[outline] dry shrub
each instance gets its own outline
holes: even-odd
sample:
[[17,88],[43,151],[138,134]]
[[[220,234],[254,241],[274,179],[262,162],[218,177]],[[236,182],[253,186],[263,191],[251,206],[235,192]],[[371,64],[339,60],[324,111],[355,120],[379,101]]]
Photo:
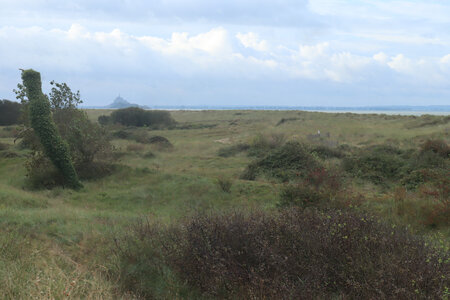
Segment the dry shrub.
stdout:
[[428,140],[423,144],[421,146],[421,153],[425,152],[430,151],[444,158],[450,158],[450,146],[443,140],[436,139],[434,140]]
[[177,248],[173,262],[181,278],[210,296],[228,297],[239,296],[243,298],[310,298],[321,297],[328,298],[334,296],[354,298],[433,298],[442,296],[448,273],[448,267],[436,251],[426,247],[424,241],[411,235],[407,231],[384,224],[371,216],[339,211],[324,213],[309,211],[289,210],[273,215],[262,213],[203,216],[195,218],[186,225],[184,241],[180,241],[181,248]]
[[427,208],[425,212],[425,219],[423,223],[428,226],[435,227],[448,227],[450,223],[450,201],[440,202],[436,201],[432,206],[428,207]]
[[122,288],[147,298],[161,297],[160,290],[166,288],[179,288],[181,283],[188,285],[190,290],[197,291],[208,298],[245,299],[399,299],[442,299],[448,284],[448,253],[442,253],[427,245],[424,240],[411,234],[405,229],[389,225],[370,215],[347,211],[336,211],[320,212],[313,210],[288,209],[277,212],[266,212],[256,211],[245,213],[240,212],[204,215],[199,215],[188,220],[182,225],[174,225],[170,228],[155,227],[147,223],[139,223],[118,246]]

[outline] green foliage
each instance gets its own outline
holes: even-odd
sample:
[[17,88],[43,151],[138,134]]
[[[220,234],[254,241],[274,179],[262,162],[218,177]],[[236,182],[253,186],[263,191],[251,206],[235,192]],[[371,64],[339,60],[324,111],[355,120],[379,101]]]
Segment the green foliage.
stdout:
[[108,162],[112,156],[113,148],[109,142],[106,130],[95,123],[90,121],[84,111],[73,108],[65,108],[54,112],[53,117],[57,125],[60,133],[69,146],[74,165],[78,167],[84,165],[86,166],[95,162]]
[[175,122],[170,115],[169,111],[152,111],[146,110],[139,108],[133,107],[128,108],[115,110],[111,115],[112,123],[118,123],[126,126],[130,126],[143,127],[143,126],[159,128],[167,127],[175,124]]
[[19,124],[20,122],[21,108],[21,104],[16,102],[11,101],[4,99],[5,100],[0,100],[0,126]]
[[63,175],[65,184],[69,187],[76,189],[78,189],[82,187],[72,163],[67,144],[62,140],[52,119],[49,100],[42,94],[41,85],[41,79],[39,73],[31,69],[22,72],[22,76],[23,84],[26,88],[27,96],[30,101],[29,107],[31,124],[42,145],[46,155],[60,172]]
[[66,83],[58,83],[53,80],[49,83],[52,85],[51,92],[49,93],[49,97],[51,108],[54,110],[62,109],[66,108],[73,109],[83,102],[80,98],[80,92],[73,93],[70,88]]

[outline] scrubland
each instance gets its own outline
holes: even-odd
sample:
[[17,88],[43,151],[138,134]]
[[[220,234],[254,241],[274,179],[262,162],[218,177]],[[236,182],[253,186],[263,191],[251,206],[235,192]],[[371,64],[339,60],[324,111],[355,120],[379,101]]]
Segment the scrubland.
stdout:
[[[105,134],[114,146],[115,160],[108,175],[83,180],[83,189],[76,191],[58,185],[42,187],[31,183],[27,173],[26,162],[31,152],[17,140],[18,126],[0,126],[0,290],[3,297],[9,299],[49,298],[134,299],[214,298],[277,299],[283,298],[356,299],[447,299],[449,295],[450,185],[450,116],[409,116],[291,111],[173,111],[169,113],[176,123],[166,128],[130,127],[114,124],[104,124]],[[99,116],[112,114],[107,110],[87,110],[88,117],[96,122]]]

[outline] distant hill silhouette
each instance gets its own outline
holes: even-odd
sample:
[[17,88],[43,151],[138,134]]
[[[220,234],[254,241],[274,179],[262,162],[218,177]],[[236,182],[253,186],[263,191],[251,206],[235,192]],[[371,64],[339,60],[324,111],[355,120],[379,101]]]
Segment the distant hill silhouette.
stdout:
[[149,107],[145,106],[139,106],[141,105],[131,103],[126,100],[120,96],[118,96],[111,104],[104,107],[104,108],[117,109],[132,107],[136,107],[143,108],[145,109]]

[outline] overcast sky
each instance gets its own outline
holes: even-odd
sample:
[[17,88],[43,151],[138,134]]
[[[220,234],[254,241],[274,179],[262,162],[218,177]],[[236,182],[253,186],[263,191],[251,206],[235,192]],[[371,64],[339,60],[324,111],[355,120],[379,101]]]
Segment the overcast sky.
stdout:
[[80,90],[85,105],[107,105],[119,94],[130,102],[149,105],[265,105],[312,106],[450,105],[450,0],[416,0],[402,1],[380,0],[191,0],[77,0],[0,0],[0,98],[14,99],[13,89],[20,80],[20,68],[32,68],[41,72],[46,92],[50,81],[65,82],[75,90]]

